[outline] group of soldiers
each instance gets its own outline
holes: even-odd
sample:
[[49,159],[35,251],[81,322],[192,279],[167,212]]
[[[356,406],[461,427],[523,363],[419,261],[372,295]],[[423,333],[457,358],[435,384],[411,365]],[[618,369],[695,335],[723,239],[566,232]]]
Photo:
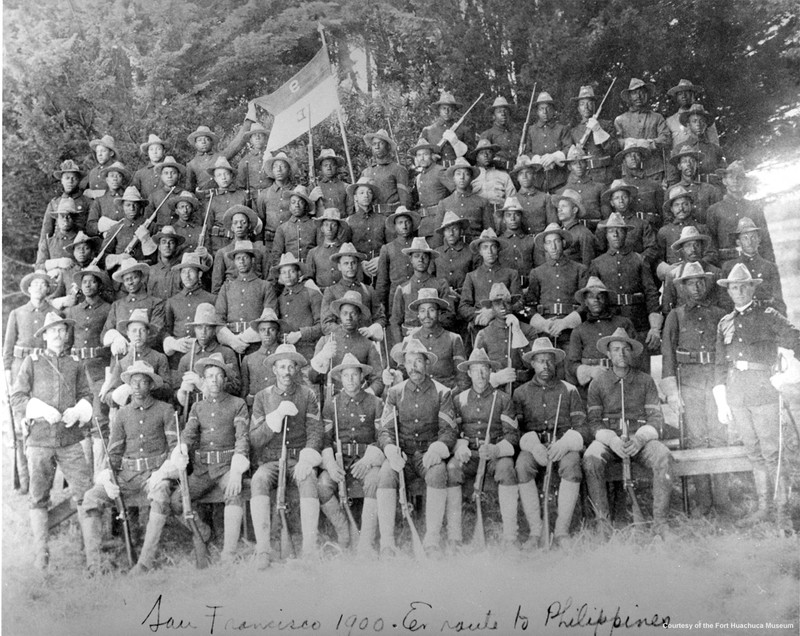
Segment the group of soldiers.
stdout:
[[[484,475],[496,482],[504,545],[519,545],[518,508],[528,523],[524,549],[565,544],[584,480],[598,532],[613,531],[607,488],[608,468],[640,462],[652,472],[653,530],[665,533],[673,488],[662,400],[684,417],[687,448],[743,442],[752,463],[758,506],[739,522],[786,521],[787,483],[779,471],[778,395],[769,378],[779,354],[789,363],[800,348],[800,333],[788,323],[764,212],[746,198],[749,182],[740,161],[726,165],[711,114],[694,100],[703,90],[685,79],[669,90],[679,109],[667,120],[649,107],[655,86],[634,78],[620,95],[629,109],[612,122],[601,119],[594,89],[585,85],[573,100],[581,122],[570,129],[556,119],[554,99],[545,91],[531,97],[536,119],[521,133],[512,121],[514,109],[501,95],[485,111],[491,127],[476,135],[449,92],[432,104],[438,116],[409,151],[413,169],[398,164],[396,142],[384,129],[364,135],[370,162],[353,184],[341,176],[346,162],[331,149],[320,151],[307,186],[299,183],[300,170],[285,152],[265,153],[268,132],[250,112],[234,142],[218,150],[214,131],[201,125],[187,139],[198,151],[186,165],[165,154],[166,142],[153,133],[140,147],[148,161],[135,173],[124,164],[109,134],[90,142],[98,163],[87,171],[69,158],[53,173],[64,191],[47,203],[34,270],[19,285],[30,300],[9,315],[3,358],[17,433],[16,458],[21,492],[28,492],[36,567],[48,568],[48,509],[56,466],[61,468],[76,503],[90,572],[103,571],[104,516],[117,498],[147,497],[149,514],[135,573],[153,568],[166,519],[186,506],[179,481],[194,502],[216,489],[224,502],[222,561],[236,560],[248,495],[258,569],[266,569],[275,557],[271,538],[274,503],[284,513],[287,480],[298,489],[303,555],[318,555],[320,510],[333,526],[339,545],[365,557],[396,554],[396,507],[409,511],[405,482],[424,481],[424,553],[441,552],[444,525],[448,550],[463,544],[462,504],[467,487],[479,493]],[[725,477],[694,477],[693,515],[732,514]],[[559,480],[554,529],[542,525],[542,500],[549,501],[536,480],[556,465]],[[364,496],[355,535],[347,491]],[[651,355],[664,354],[660,388],[649,374]],[[192,518],[193,528],[206,543],[213,531],[202,519]]]

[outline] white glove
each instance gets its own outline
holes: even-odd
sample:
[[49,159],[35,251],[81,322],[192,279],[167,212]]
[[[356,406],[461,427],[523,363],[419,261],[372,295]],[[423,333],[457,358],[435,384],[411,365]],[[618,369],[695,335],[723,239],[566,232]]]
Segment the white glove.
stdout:
[[49,273],[51,270],[62,269],[66,269],[70,268],[73,263],[73,260],[67,257],[57,258],[49,259],[45,261],[45,268]]
[[97,476],[96,483],[103,486],[104,489],[109,498],[113,500],[119,496],[120,488],[113,481],[111,471],[110,469],[103,469]]
[[402,382],[403,378],[402,373],[397,370],[386,368],[382,373],[382,380],[386,388],[388,388]]
[[665,394],[669,405],[675,413],[679,413],[683,412],[684,406],[677,384],[677,379],[674,375],[669,377],[663,378],[662,377],[661,386]]
[[[189,392],[195,389],[202,392],[204,387],[203,382],[199,375],[194,371],[185,371],[182,377],[182,383],[181,388]],[[184,385],[188,385],[186,389],[184,389]]]
[[299,482],[309,477],[314,467],[319,466],[322,459],[320,454],[315,450],[311,448],[303,448],[298,455],[298,461],[295,467],[293,475],[295,480]]
[[328,339],[320,350],[311,360],[310,364],[314,370],[321,374],[328,373],[331,361],[334,357],[337,351],[337,343],[333,339]]
[[555,161],[552,153],[545,154],[541,156],[542,164],[545,170],[550,170],[553,168]]
[[477,311],[474,317],[474,321],[476,325],[481,326],[485,326],[494,318],[495,314],[493,309],[484,307]]
[[448,128],[443,132],[442,137],[443,140],[449,143],[453,146],[460,142],[455,132]]
[[50,302],[56,309],[61,310],[77,305],[77,298],[73,295],[69,294],[64,296],[56,298],[51,298]]
[[113,355],[118,356],[123,356],[127,353],[128,343],[127,339],[118,331],[115,329],[108,330],[103,338],[103,346],[109,346]]
[[235,453],[232,458],[229,477],[225,490],[225,497],[236,497],[241,493],[242,485],[242,474],[246,472],[250,465],[248,458],[241,454]]
[[65,410],[63,414],[63,420],[67,428],[71,427],[76,423],[85,424],[91,420],[93,413],[93,408],[91,403],[85,399],[80,399],[76,405]]
[[519,328],[519,320],[516,316],[512,314],[508,314],[505,318],[505,323],[507,327],[515,328]]
[[100,216],[97,223],[98,231],[102,234],[104,234],[114,227],[118,223],[107,216]]
[[650,441],[657,440],[659,437],[658,431],[654,427],[650,425],[642,425],[636,432],[634,436],[639,439],[643,446]]
[[322,465],[334,482],[339,483],[345,478],[345,472],[343,468],[339,466],[338,462],[336,461],[333,449],[329,447],[322,450]]
[[310,278],[306,278],[303,284],[306,288],[314,290],[320,293],[322,293],[320,289],[314,280]]
[[541,442],[537,433],[532,431],[523,435],[520,440],[520,449],[531,453],[538,465],[546,466],[548,459],[547,450]]
[[267,414],[265,420],[269,428],[275,433],[280,433],[283,426],[283,418],[297,415],[298,411],[297,406],[292,402],[288,400],[283,400],[272,413]]
[[188,446],[182,442],[181,444],[176,446],[171,453],[170,460],[178,470],[185,470],[188,465],[189,460],[188,453]]
[[718,385],[713,387],[712,393],[716,403],[718,411],[718,419],[720,423],[727,424],[732,423],[734,420],[732,410],[731,410],[727,400],[727,389],[726,385]]
[[147,240],[152,238],[148,230],[144,225],[141,225],[135,229],[134,235],[138,238],[141,243],[143,243]]
[[125,253],[120,254],[108,254],[105,259],[106,269],[110,270],[119,265],[124,261],[131,257]]
[[611,136],[604,130],[602,128],[596,118],[592,117],[587,122],[587,128],[592,130],[592,136],[595,144],[599,146],[606,142]]
[[586,128],[594,132],[602,129],[597,119],[593,116],[593,117],[589,118],[585,124]]
[[548,452],[548,458],[554,462],[559,461],[570,451],[580,452],[583,448],[583,438],[577,431],[570,429],[560,439],[552,443]]
[[363,336],[373,341],[378,342],[382,341],[384,336],[384,330],[382,326],[378,323],[374,323],[367,327],[363,327],[359,329],[359,333]]
[[580,385],[586,385],[604,372],[604,368],[598,365],[584,365],[582,364],[577,366],[576,372],[577,380]]
[[552,152],[551,156],[555,164],[559,166],[563,166],[566,161],[566,157],[563,151],[557,151],[553,153]]
[[164,353],[169,356],[177,352],[183,354],[189,352],[192,343],[192,339],[188,337],[177,338],[170,336],[164,337],[163,347]]
[[29,420],[38,419],[44,419],[50,424],[55,424],[62,420],[61,413],[53,407],[36,398],[31,398],[26,405],[25,418]]
[[217,329],[217,337],[218,341],[232,349],[237,353],[243,354],[249,345],[239,336],[234,334],[229,328],[225,326],[223,326]]
[[302,339],[302,332],[300,330],[292,331],[285,336],[286,340],[286,343],[294,345]]
[[463,465],[471,459],[471,450],[470,452],[468,441],[462,438],[457,440],[453,454],[454,459]]
[[239,336],[245,343],[250,344],[261,343],[261,338],[257,331],[255,331],[252,327],[248,326]]
[[373,277],[377,274],[379,260],[379,256],[374,257],[374,258],[367,260],[362,263],[362,268],[367,275]]
[[536,313],[531,317],[530,324],[537,332],[544,333],[548,333],[551,327],[551,321],[544,319],[540,314]]
[[423,456],[423,465],[425,468],[429,468],[440,463],[445,459],[449,457],[450,452],[446,445],[442,442],[437,440],[433,442]]
[[490,372],[490,384],[495,388],[497,388],[516,381],[516,371],[511,367],[507,367],[496,372]]
[[390,466],[395,472],[400,473],[403,469],[406,463],[406,458],[398,446],[389,443],[384,449],[385,456],[389,462]]
[[624,459],[628,456],[624,449],[624,443],[620,437],[610,429],[599,429],[595,434],[595,439],[601,442],[610,448],[615,454]]
[[132,393],[131,387],[126,384],[122,384],[115,389],[112,393],[112,400],[119,406],[125,406],[130,398]]
[[323,198],[323,193],[320,186],[316,186],[310,191],[309,196],[310,200],[314,203]]

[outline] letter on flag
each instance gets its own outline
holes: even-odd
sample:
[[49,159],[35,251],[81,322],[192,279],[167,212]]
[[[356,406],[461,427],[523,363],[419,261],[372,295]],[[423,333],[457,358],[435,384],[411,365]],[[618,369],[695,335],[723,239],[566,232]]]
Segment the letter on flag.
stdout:
[[286,83],[273,93],[254,99],[254,103],[275,116],[267,146],[267,151],[271,152],[284,146],[308,131],[312,127],[320,123],[339,107],[336,82],[331,72],[327,49],[323,46],[310,62]]

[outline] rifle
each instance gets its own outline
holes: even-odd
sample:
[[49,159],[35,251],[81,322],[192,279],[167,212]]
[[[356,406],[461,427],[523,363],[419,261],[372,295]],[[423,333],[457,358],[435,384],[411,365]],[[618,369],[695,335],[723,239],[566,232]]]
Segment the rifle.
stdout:
[[4,378],[9,419],[13,443],[13,452],[14,456],[13,461],[13,485],[14,489],[19,490],[21,486],[19,471],[18,460],[17,446],[19,442],[17,438],[13,412],[10,402],[10,396],[11,394],[7,378],[4,373]]
[[[482,492],[487,462],[486,457],[480,457],[473,489],[473,499],[476,505],[476,516],[475,529],[472,542],[474,546],[481,549],[485,549],[485,535],[482,511]],[[493,396],[486,433],[484,441],[484,445],[488,446],[491,442],[491,438],[490,433],[497,396],[497,392],[495,389]]]
[[[467,116],[480,101],[484,97],[485,93],[481,93],[479,96],[472,104],[464,113],[459,120],[452,125],[449,129],[451,132],[455,132],[460,125],[464,122]],[[443,139],[437,144],[437,148],[440,153],[445,143],[448,143]]]
[[93,260],[90,262],[90,266],[97,266],[104,255],[108,248],[123,228],[124,224],[120,223],[118,227],[111,237],[107,240]]
[[[684,514],[688,516],[690,513],[690,509],[688,483],[688,478],[685,476],[681,476],[681,487],[683,510]],[[686,447],[686,430],[683,409],[678,409],[679,437],[679,448],[684,451]],[[681,382],[680,365],[677,365],[676,376],[678,392],[681,396]]]
[[395,154],[396,162],[400,165],[399,152],[398,154],[397,142],[394,136],[392,128],[391,121],[387,115],[387,119],[388,131],[390,136],[395,142]]
[[[338,485],[339,497],[339,502],[345,513],[348,519],[350,531],[351,545],[355,546],[360,536],[360,532],[351,509],[347,491],[346,480],[346,476],[344,476]],[[342,446],[339,434],[338,419],[338,410],[335,398],[333,400],[336,452],[335,459],[339,467],[344,471],[344,466]]]
[[[200,531],[192,506],[188,485],[188,479],[185,467],[184,468],[178,470],[182,502],[184,519],[192,532],[196,563],[197,569],[204,569],[208,567],[209,563],[208,549]],[[175,416],[175,420],[178,448],[180,448],[181,443],[179,419],[176,411]]]
[[[333,399],[334,392],[332,374],[331,372],[333,367],[333,358],[331,358],[329,365],[328,373],[326,375],[326,385],[325,400],[326,402]],[[328,342],[333,342],[334,338],[333,332],[329,336]]]
[[[172,186],[164,198],[155,209],[151,215],[145,221],[142,225],[145,229],[149,229],[150,225],[154,222],[160,209],[172,194],[177,186]],[[132,255],[133,250],[135,249],[140,240],[135,234],[123,252]]]
[[[399,488],[399,501],[402,513],[408,524],[411,533],[413,549],[416,559],[425,559],[425,554],[421,539],[414,523],[411,511],[411,507],[407,498],[406,483],[405,481],[404,468],[398,472]],[[395,435],[395,440],[399,450],[400,446],[398,423],[397,407],[395,406],[393,411]]]
[[[510,325],[508,328],[508,343],[507,354],[508,366],[512,368],[511,358],[512,340],[512,328]],[[513,381],[506,384],[506,390],[509,396],[511,396],[513,391]]]
[[[137,559],[134,547],[132,542],[130,524],[127,509],[124,501],[120,492],[114,501],[118,511],[118,519],[122,522],[123,534],[127,558],[130,567],[133,568],[137,564]],[[111,464],[107,445],[98,421],[97,417],[93,417],[95,427],[100,438],[105,453],[108,460],[112,483],[119,488],[119,486],[116,474]]]
[[[603,106],[613,87],[615,83],[617,78],[615,77],[612,82],[604,96],[604,97],[599,106],[596,110],[593,116],[594,119],[598,119],[602,110]],[[587,127],[579,143],[578,142],[578,147],[583,153],[584,147],[592,131]]]
[[247,160],[245,168],[245,198],[244,205],[252,209],[255,209],[253,203],[252,193],[250,188],[249,165],[249,160]]
[[279,513],[281,521],[281,558],[287,558],[288,555],[296,559],[296,553],[294,545],[291,538],[287,516],[286,494],[287,480],[287,445],[286,447],[287,423],[288,417],[284,416],[281,454],[279,462],[279,474],[277,488],[277,500],[276,507]]
[[528,107],[527,114],[522,130],[520,142],[518,150],[518,157],[522,155],[525,143],[526,131],[529,125],[532,107],[536,94],[536,90],[537,84],[535,81],[533,88]]
[[[640,524],[644,522],[644,517],[636,497],[631,471],[631,458],[627,456],[623,458],[623,485],[631,505],[634,524]],[[625,411],[624,384],[624,379],[620,377],[621,397],[621,429],[623,442],[629,441],[627,421]]]
[[[549,457],[543,484],[543,524],[545,535],[545,548],[550,549],[552,537],[550,530],[550,487],[552,479],[553,466],[553,462]],[[556,438],[558,422],[563,395],[559,395],[555,419],[553,427],[553,432],[550,443],[552,444]]]
[[[184,426],[188,420],[191,403],[191,394],[187,394],[186,403],[183,405],[184,409],[183,414]],[[192,344],[192,347],[190,355],[189,370],[194,370],[194,361],[197,341],[195,339]]]
[[207,208],[205,213],[204,220],[198,240],[198,244],[197,247],[203,247],[205,242],[205,238],[208,230],[208,221],[215,190],[211,189],[210,193]]

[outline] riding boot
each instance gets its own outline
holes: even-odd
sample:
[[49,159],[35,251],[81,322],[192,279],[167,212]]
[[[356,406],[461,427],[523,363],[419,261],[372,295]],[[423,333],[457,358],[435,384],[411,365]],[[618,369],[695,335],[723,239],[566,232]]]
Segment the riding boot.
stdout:
[[435,550],[439,548],[442,524],[443,524],[447,499],[447,490],[443,488],[437,488],[427,487],[426,492],[425,516],[426,530],[423,542],[423,547],[427,550]]
[[395,538],[395,525],[397,501],[397,492],[391,488],[378,488],[376,498],[377,511],[380,534],[380,546],[382,553],[385,549],[393,551],[396,549]]
[[535,548],[539,546],[542,530],[542,524],[540,512],[540,506],[538,490],[534,479],[525,483],[518,484],[519,497],[525,517],[529,525],[529,537],[525,544],[525,548]]
[[233,505],[226,505],[224,508],[224,525],[223,548],[220,559],[224,562],[233,562],[241,533],[244,511],[243,506]]
[[554,531],[554,540],[558,542],[563,538],[569,536],[569,530],[580,490],[580,483],[566,480],[562,478],[559,489],[557,505],[557,516]]
[[337,536],[337,543],[343,550],[348,548],[350,544],[350,532],[348,520],[337,498],[333,495],[328,501],[321,505],[321,509],[333,526]]
[[271,528],[270,507],[271,505],[269,496],[253,496],[250,501],[250,509],[256,542],[256,561],[257,569],[264,570],[268,568],[271,562]]
[[517,520],[518,512],[518,504],[519,490],[517,485],[501,485],[498,485],[498,498],[503,530],[503,542],[507,544],[513,544],[517,541],[518,533],[518,524]]
[[302,552],[304,558],[314,558],[317,554],[318,529],[320,506],[319,500],[315,497],[300,497],[300,503],[302,539]]
[[152,569],[161,535],[167,519],[167,516],[151,509],[139,558],[135,565],[129,572],[130,575],[140,575]]
[[452,544],[456,545],[462,543],[463,539],[462,528],[462,490],[460,486],[446,488],[446,506],[447,528],[448,541]]

